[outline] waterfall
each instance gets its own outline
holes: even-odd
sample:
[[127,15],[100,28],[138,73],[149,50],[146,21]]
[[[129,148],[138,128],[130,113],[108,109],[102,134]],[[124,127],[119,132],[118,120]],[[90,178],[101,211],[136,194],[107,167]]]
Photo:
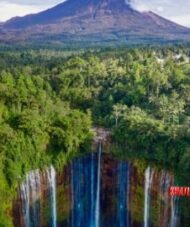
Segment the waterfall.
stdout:
[[40,173],[37,169],[36,171],[32,171],[29,176],[30,191],[31,195],[31,200],[30,204],[32,204],[31,211],[31,226],[38,227],[36,226],[40,226],[40,200],[41,190],[40,185],[41,187],[40,174]]
[[173,196],[169,199],[171,199],[171,214],[170,227],[176,227],[180,224],[178,224],[179,220],[179,216],[178,212],[179,212],[178,210],[179,198],[178,198],[174,196]]
[[159,222],[160,226],[167,226],[168,220],[168,207],[169,198],[168,191],[170,184],[170,180],[169,176],[165,171],[161,171],[160,179],[160,192],[159,190],[160,197],[160,201],[159,207],[160,205],[159,214]]
[[22,183],[20,187],[20,193],[22,204],[22,210],[23,218],[25,226],[26,227],[30,227],[30,205],[29,190],[29,186],[28,177],[27,177],[25,182]]
[[41,225],[40,216],[41,218],[41,204],[40,204],[42,197],[42,190],[43,190],[41,186],[42,182],[41,173],[44,177],[45,181],[45,183],[47,187],[49,198],[49,202],[51,209],[51,225],[52,227],[56,227],[56,215],[57,217],[56,210],[56,174],[55,170],[52,165],[51,167],[44,172],[44,174],[42,173],[38,170],[32,171],[26,175],[26,180],[21,184],[20,189],[20,196],[22,205],[22,209],[23,221],[24,227],[40,227]]
[[77,159],[72,162],[71,169],[71,175],[72,183],[71,181],[72,193],[72,218],[71,216],[72,222],[72,227],[79,226],[81,225],[81,221],[80,217],[81,213],[81,209],[80,192],[81,182],[80,165],[80,160]]
[[[96,227],[96,207],[100,206],[98,201],[100,196],[100,183],[99,185],[100,172],[98,175],[98,169],[100,169],[100,165],[99,152],[97,153],[91,153],[90,155],[73,160],[71,167],[71,181],[72,199],[71,222],[72,222],[71,226],[74,227],[78,226],[79,227]],[[98,210],[99,213],[99,207]]]
[[[66,174],[67,178],[58,173],[56,184],[56,172],[53,166],[41,172],[38,170],[28,173],[25,180],[20,186],[20,198],[16,202],[18,210],[15,214],[17,219],[14,226],[27,227],[39,227],[46,226],[55,227],[60,226],[83,227],[98,227],[103,226],[118,227],[141,226],[148,227],[152,226],[175,227],[179,226],[179,214],[178,199],[169,196],[168,191],[169,187],[174,185],[174,176],[165,170],[160,171],[147,166],[143,177],[141,168],[136,164],[120,161],[105,154],[102,156],[102,144],[100,143],[96,152],[89,154],[84,157],[79,157],[73,160]],[[143,197],[139,193],[144,193],[144,201],[139,200]],[[59,196],[59,201],[56,201],[56,192]],[[59,211],[60,222],[56,219]],[[61,203],[66,205],[60,208]],[[18,205],[20,200],[21,200],[21,206]],[[69,180],[66,183],[65,179]],[[69,194],[70,196],[65,199]]]
[[149,225],[149,215],[150,199],[150,191],[153,178],[154,172],[150,167],[148,167],[145,172],[145,181],[144,188],[145,186],[144,193],[144,227],[148,227]]
[[98,170],[97,177],[97,185],[96,200],[95,215],[95,227],[99,227],[100,225],[100,188],[101,178],[100,180],[101,172],[101,160],[102,146],[100,142],[99,146],[98,155],[98,163],[97,172]]
[[169,226],[170,218],[170,201],[171,199],[168,192],[170,187],[172,183],[172,176],[167,172],[163,170],[162,170],[160,174],[159,180],[160,182],[160,190],[158,196],[159,194],[159,202],[160,206],[159,213],[159,222],[160,226]]
[[87,215],[85,211],[85,204],[84,204],[87,194],[86,196],[85,190],[87,186],[86,184],[89,179],[85,176],[85,166],[84,164],[85,162],[86,161],[81,158],[78,158],[72,162],[71,169],[71,177],[72,181],[71,182],[72,198],[72,202],[71,219],[71,226],[74,227],[80,227],[85,221],[85,215]]
[[86,184],[85,179],[84,172],[83,172],[85,165],[84,167],[83,160],[79,160],[78,162],[78,166],[79,170],[78,171],[79,175],[78,179],[80,183],[78,186],[78,201],[77,206],[78,214],[77,214],[79,219],[78,223],[80,223],[80,225],[78,224],[76,225],[81,226],[84,221],[84,201],[85,195],[84,191],[85,187],[85,182]]
[[53,166],[51,166],[47,171],[48,184],[50,201],[51,211],[51,227],[55,227],[57,226],[56,222],[57,224],[57,220],[56,203],[56,172]]
[[128,163],[122,162],[120,162],[118,166],[118,206],[117,211],[118,209],[118,227],[124,227],[128,226],[129,221],[128,208],[127,206],[128,202],[128,194],[129,180],[129,176],[128,171],[129,173],[128,167]]
[[71,203],[72,201],[71,217],[71,227],[75,226],[74,225],[74,204],[75,206],[74,199],[74,164],[72,161],[71,168],[71,201],[72,199]]
[[24,226],[27,227],[36,227],[40,226],[40,202],[41,188],[40,189],[41,184],[40,177],[40,173],[37,169],[36,171],[31,171],[28,175],[27,173],[26,179],[21,185],[20,189],[22,204],[22,209],[24,222]]
[[161,224],[164,226],[177,227],[178,225],[178,198],[170,196],[169,195],[168,191],[170,186],[174,185],[174,180],[173,176],[165,171],[162,171],[160,179],[160,192],[162,200],[160,201],[164,204],[162,205],[161,203],[160,216]]
[[90,195],[91,201],[90,200],[91,205],[90,210],[91,214],[91,218],[90,225],[92,227],[94,227],[94,214],[95,202],[94,204],[95,196],[95,192],[94,188],[95,190],[94,186],[95,188],[94,180],[95,176],[94,178],[95,170],[94,158],[94,154],[92,151],[91,158],[91,186],[90,184],[91,190],[91,197]]
[[128,204],[130,204],[129,200],[130,196],[130,163],[128,163],[128,167],[127,182],[127,227],[131,226],[130,225],[130,221],[129,214],[130,205]]
[[178,218],[177,215],[177,199],[174,197],[172,197],[171,200],[171,222],[170,227],[176,227],[177,225]]

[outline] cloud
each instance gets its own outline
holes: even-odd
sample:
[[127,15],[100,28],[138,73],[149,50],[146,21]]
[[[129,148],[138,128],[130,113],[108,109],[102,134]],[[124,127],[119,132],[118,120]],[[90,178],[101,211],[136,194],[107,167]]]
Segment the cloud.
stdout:
[[131,0],[131,4],[136,10],[143,11],[151,11],[156,13],[170,20],[172,20],[177,23],[190,27],[190,0],[185,0],[187,1],[181,0]]
[[46,1],[42,0],[3,0],[4,3],[12,4],[23,5],[41,6],[45,7],[43,6],[48,6],[57,4],[62,2],[65,0],[44,0]]
[[30,13],[35,13],[40,11],[43,10],[43,7],[32,5],[20,5],[15,3],[11,3],[1,2],[0,5],[0,21],[5,21],[9,19],[14,16],[23,16]]
[[158,12],[163,12],[164,11],[164,7],[160,6],[158,6],[157,9]]
[[18,16],[22,16],[33,13],[36,13],[46,9],[54,6],[66,0],[44,0],[46,1],[38,0],[4,0],[2,1],[0,0],[0,21],[2,22],[7,20],[11,18],[12,17]]
[[186,14],[188,15],[184,15],[176,16],[178,15],[170,17],[171,20],[176,22],[177,23],[185,26],[190,27],[190,14]]
[[140,11],[147,11],[151,10],[151,9],[148,4],[147,4],[142,1],[136,0],[132,0],[131,3],[132,7],[137,10]]

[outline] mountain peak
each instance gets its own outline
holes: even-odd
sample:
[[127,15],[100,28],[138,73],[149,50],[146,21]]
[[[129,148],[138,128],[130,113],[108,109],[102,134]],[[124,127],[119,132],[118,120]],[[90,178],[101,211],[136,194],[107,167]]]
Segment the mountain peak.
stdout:
[[24,17],[16,17],[9,20],[4,24],[5,27],[14,29],[25,28],[29,26],[43,24],[47,24],[55,21],[56,20],[74,16],[75,17],[82,15],[87,15],[92,16],[97,15],[97,12],[101,10],[108,11],[109,13],[118,11],[117,12],[125,10],[130,8],[129,0],[68,0],[50,9],[48,9],[44,11],[37,14],[34,14],[28,15]]
[[22,40],[57,40],[61,41],[70,40],[86,40],[90,41],[115,40],[161,40],[182,40],[190,38],[190,29],[185,28],[161,17],[151,12],[146,12],[142,13],[133,9],[130,4],[130,0],[68,0],[52,8],[36,14],[26,15],[28,16],[14,18],[4,23],[0,38],[1,40],[6,39]]

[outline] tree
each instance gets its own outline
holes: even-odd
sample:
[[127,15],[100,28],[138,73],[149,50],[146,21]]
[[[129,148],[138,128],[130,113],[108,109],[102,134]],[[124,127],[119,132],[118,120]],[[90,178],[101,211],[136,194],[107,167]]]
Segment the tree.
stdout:
[[112,115],[113,115],[115,119],[115,124],[117,128],[118,125],[118,120],[123,116],[124,116],[125,113],[128,108],[126,105],[118,104],[117,104],[113,106],[113,110]]

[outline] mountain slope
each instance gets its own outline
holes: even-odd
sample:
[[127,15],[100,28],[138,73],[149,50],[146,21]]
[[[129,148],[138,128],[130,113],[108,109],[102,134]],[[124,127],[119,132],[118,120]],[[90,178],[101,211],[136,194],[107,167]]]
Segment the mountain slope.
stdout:
[[13,18],[5,23],[3,25],[0,31],[0,40],[15,41],[61,41],[94,41],[129,40],[133,41],[146,40],[186,40],[190,39],[190,29],[183,27],[165,19],[151,12],[142,13],[135,10],[124,0],[68,0],[52,8],[37,14],[29,15],[22,17]]

